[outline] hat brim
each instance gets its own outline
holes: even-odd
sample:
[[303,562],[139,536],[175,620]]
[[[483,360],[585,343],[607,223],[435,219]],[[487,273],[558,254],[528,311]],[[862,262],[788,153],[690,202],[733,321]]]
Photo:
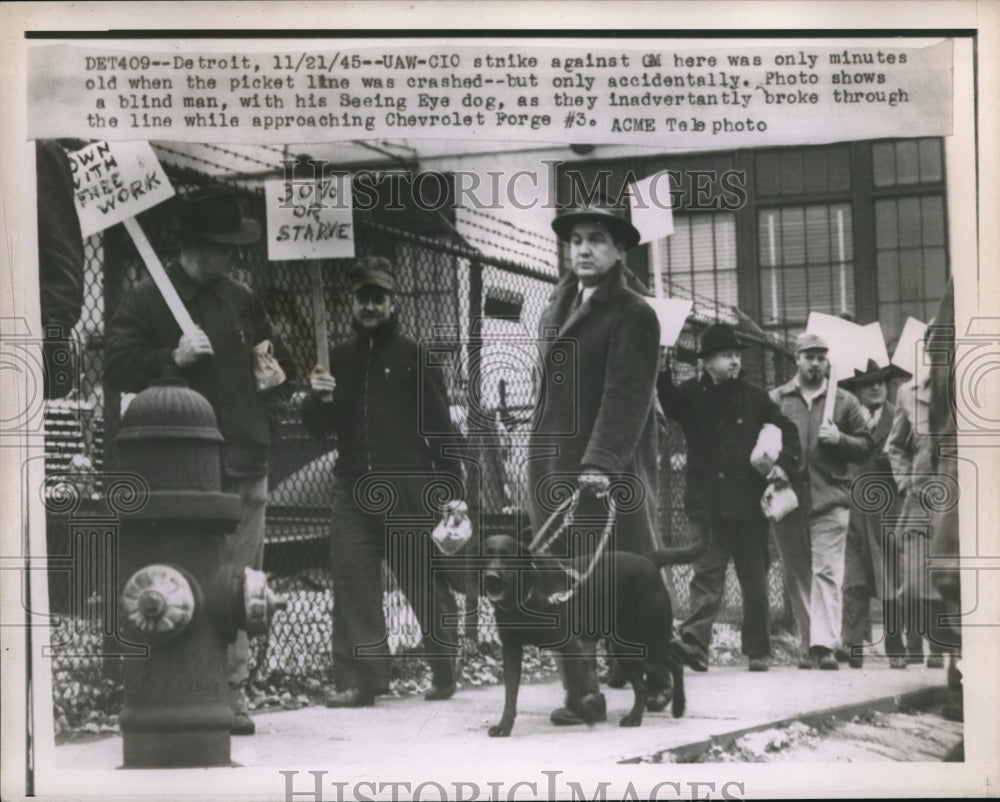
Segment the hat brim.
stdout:
[[612,230],[612,236],[621,243],[625,249],[631,249],[638,244],[641,236],[638,230],[629,222],[621,218],[608,214],[584,210],[564,213],[556,217],[551,224],[552,229],[561,240],[569,242],[574,224],[581,222],[597,222],[603,224]]
[[395,287],[385,280],[373,277],[367,277],[362,279],[354,281],[352,284],[352,292],[366,286],[376,286],[391,293],[395,293]]
[[247,245],[259,241],[261,234],[261,227],[258,221],[252,218],[241,218],[241,224],[239,229],[235,231],[219,232],[210,232],[194,231],[176,223],[172,228],[176,232],[222,244],[231,245]]
[[860,375],[853,376],[840,381],[839,385],[845,389],[854,389],[878,382],[883,382],[888,383],[894,380],[899,379],[905,380],[912,378],[912,374],[905,370],[895,365],[891,365]]
[[706,350],[700,350],[697,354],[697,358],[704,358],[720,351],[727,350],[734,350],[743,351],[747,350],[748,346],[737,342],[738,343],[721,344]]

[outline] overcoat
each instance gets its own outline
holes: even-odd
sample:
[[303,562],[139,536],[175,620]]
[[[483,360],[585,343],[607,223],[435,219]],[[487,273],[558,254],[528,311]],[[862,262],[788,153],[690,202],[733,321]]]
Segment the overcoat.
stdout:
[[684,501],[685,512],[690,517],[761,521],[764,517],[759,502],[767,486],[766,480],[751,466],[750,457],[764,424],[774,424],[781,429],[782,447],[777,461],[793,483],[798,477],[801,452],[797,427],[781,411],[764,390],[746,382],[742,375],[733,381],[715,386],[706,372],[675,387],[668,367],[658,379],[658,394],[666,414],[683,426],[687,448],[687,466]]
[[854,499],[864,501],[869,498],[880,509],[868,512],[853,503],[849,519],[848,540],[850,545],[845,561],[844,587],[862,586],[872,589],[876,598],[892,598],[885,595],[885,539],[883,535],[883,523],[890,523],[900,512],[901,498],[893,478],[889,457],[885,449],[893,424],[896,407],[887,401],[882,410],[881,416],[870,434],[874,443],[874,451],[864,463],[851,465],[850,472],[853,478],[852,495]]
[[657,516],[657,438],[654,403],[659,347],[659,325],[654,311],[639,294],[628,288],[619,264],[580,307],[573,309],[578,289],[576,276],[568,272],[556,287],[540,319],[538,341],[540,374],[529,454],[527,498],[532,527],[537,532],[559,503],[557,488],[563,481],[572,483],[584,468],[594,468],[610,476],[617,512],[612,548],[640,553],[654,548]]

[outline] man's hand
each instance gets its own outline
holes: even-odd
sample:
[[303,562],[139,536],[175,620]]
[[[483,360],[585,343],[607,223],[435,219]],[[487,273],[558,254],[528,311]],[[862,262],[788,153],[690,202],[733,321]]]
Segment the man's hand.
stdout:
[[781,466],[776,464],[771,469],[766,478],[767,482],[773,484],[779,488],[790,484],[789,478],[787,474]]
[[177,346],[173,352],[173,360],[178,367],[185,367],[206,356],[213,354],[213,349],[209,338],[201,328],[197,328],[194,332],[187,334],[182,334]]
[[313,391],[321,395],[326,400],[330,399],[336,387],[336,381],[332,375],[321,367],[317,366],[313,370],[310,375],[310,385]]
[[828,421],[820,425],[818,432],[818,438],[820,442],[835,445],[841,441],[841,433],[838,427],[832,421]]
[[591,468],[585,468],[579,477],[578,482],[582,489],[592,492],[599,497],[606,493],[610,484],[610,480],[608,476],[599,470]]

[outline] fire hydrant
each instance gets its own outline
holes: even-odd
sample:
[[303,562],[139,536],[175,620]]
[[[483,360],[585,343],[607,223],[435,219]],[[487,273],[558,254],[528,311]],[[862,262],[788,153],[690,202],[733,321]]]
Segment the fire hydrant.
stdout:
[[163,379],[135,397],[124,414],[117,440],[122,468],[140,476],[149,487],[148,504],[120,518],[119,578],[120,627],[123,638],[148,645],[148,656],[124,661],[125,699],[120,721],[123,738],[124,768],[230,766],[230,729],[233,719],[227,675],[227,646],[243,628],[250,637],[267,633],[274,611],[285,608],[285,600],[269,591],[263,572],[220,563],[225,534],[233,532],[239,519],[239,496],[221,493],[220,451],[222,440],[211,404],[179,379]]

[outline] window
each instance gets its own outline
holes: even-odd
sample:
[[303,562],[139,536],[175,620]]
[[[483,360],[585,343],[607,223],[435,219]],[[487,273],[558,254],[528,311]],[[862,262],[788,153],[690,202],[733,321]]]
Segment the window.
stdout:
[[934,195],[877,200],[875,205],[876,263],[878,287],[878,316],[887,340],[891,341],[898,337],[908,315],[927,323],[944,292],[948,276],[943,196]]
[[670,296],[672,286],[694,294],[712,303],[735,306],[738,302],[737,288],[736,231],[735,216],[730,213],[674,216],[674,234],[650,243],[649,268],[654,277],[657,272],[662,276],[665,293]]
[[832,314],[855,313],[855,304],[851,206],[847,202],[783,207],[760,210],[758,214],[758,262],[760,271],[762,322],[765,327],[780,327],[789,331],[804,326],[811,310]]
[[937,138],[924,138],[872,143],[872,156],[874,183],[875,187],[886,187],[943,181],[943,161],[941,140]]

